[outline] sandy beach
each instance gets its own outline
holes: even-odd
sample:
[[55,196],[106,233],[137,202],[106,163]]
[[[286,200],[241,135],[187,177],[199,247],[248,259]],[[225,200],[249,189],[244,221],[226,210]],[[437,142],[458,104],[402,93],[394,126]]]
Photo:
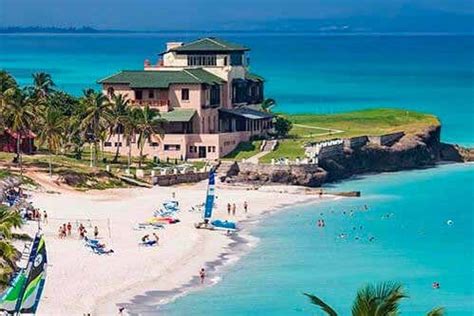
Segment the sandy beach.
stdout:
[[[151,291],[181,295],[184,287],[199,289],[192,284],[202,267],[209,268],[204,286],[209,286],[216,282],[217,278],[210,264],[222,261],[222,255],[233,251],[230,246],[239,238],[251,239],[244,230],[233,236],[227,236],[225,232],[194,229],[193,224],[201,220],[202,213],[189,211],[191,207],[204,202],[207,183],[204,181],[195,185],[172,187],[157,187],[150,189],[121,189],[102,191],[77,192],[59,189],[56,193],[46,192],[33,192],[31,200],[35,206],[48,212],[48,224],[42,224],[47,244],[49,265],[44,294],[37,315],[117,315],[119,307],[145,299],[144,293]],[[241,222],[260,219],[267,212],[283,209],[284,205],[316,202],[321,199],[316,195],[306,195],[301,188],[281,186],[253,190],[243,187],[225,187],[217,186],[215,218],[235,220]],[[173,192],[180,204],[179,222],[160,230],[136,230],[135,225],[148,219],[162,202],[172,198]],[[91,252],[79,238],[77,228],[78,223],[85,225],[90,237],[96,225],[99,229],[99,239],[115,252],[109,255],[98,255]],[[159,247],[145,247],[138,245],[142,236],[156,231],[160,238]],[[73,224],[72,236],[62,239],[58,237],[58,226],[69,222]],[[236,216],[227,216],[227,203],[236,203]],[[25,229],[34,232],[36,224],[30,223]],[[248,201],[248,213],[244,213],[243,202]]]

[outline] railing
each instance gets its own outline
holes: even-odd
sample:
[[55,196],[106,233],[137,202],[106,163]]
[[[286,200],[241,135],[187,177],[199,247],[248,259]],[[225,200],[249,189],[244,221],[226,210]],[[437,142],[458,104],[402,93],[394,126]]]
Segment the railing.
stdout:
[[145,106],[147,105],[153,107],[165,107],[170,105],[170,101],[168,100],[132,100],[131,103],[133,105]]

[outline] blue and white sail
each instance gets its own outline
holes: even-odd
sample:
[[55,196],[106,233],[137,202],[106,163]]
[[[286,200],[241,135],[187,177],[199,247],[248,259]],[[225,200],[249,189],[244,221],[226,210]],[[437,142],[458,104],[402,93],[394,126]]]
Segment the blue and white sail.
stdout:
[[35,314],[40,300],[44,285],[46,276],[47,258],[45,243],[43,236],[39,234],[37,234],[33,243],[32,248],[26,268],[21,270],[13,282],[10,288],[0,298],[0,311],[5,311],[11,314],[16,313],[31,314]]
[[214,204],[215,196],[215,174],[214,170],[211,170],[209,174],[209,179],[206,198],[205,204],[204,217],[205,220],[209,220],[212,216],[212,212]]

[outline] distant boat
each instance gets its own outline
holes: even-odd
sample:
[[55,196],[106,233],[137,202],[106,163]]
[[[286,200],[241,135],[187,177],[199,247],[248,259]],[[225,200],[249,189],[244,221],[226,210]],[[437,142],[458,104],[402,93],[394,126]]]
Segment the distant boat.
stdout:
[[26,268],[20,270],[17,275],[13,280],[12,285],[0,296],[0,311],[6,312],[9,314],[35,314],[39,304],[45,283],[47,263],[47,255],[45,243],[43,235],[38,233],[34,239]]
[[215,197],[215,171],[211,170],[209,174],[208,186],[207,191],[205,204],[204,211],[204,221],[200,223],[195,224],[196,228],[224,230],[236,230],[237,228],[236,223],[227,220],[223,221],[217,219],[213,221],[209,221],[211,220]]

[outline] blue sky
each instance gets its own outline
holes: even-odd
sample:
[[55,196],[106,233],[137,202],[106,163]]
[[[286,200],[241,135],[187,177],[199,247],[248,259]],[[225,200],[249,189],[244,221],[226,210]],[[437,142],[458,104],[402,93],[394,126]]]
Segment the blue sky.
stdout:
[[99,28],[141,30],[192,29],[227,29],[235,27],[239,28],[267,21],[301,19],[339,19],[359,17],[376,18],[389,18],[395,16],[408,7],[413,12],[435,11],[450,14],[474,14],[473,0],[174,0],[170,1],[160,0],[0,0],[0,26],[80,26],[85,25]]

